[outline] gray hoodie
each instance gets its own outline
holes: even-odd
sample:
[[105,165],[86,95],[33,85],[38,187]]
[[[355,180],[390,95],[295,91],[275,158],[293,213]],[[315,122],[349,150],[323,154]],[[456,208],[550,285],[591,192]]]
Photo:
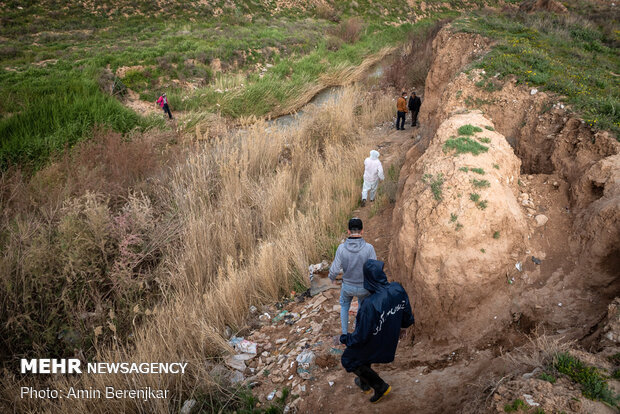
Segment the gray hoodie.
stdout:
[[329,279],[334,280],[342,269],[343,273],[343,283],[349,285],[363,288],[364,277],[363,274],[363,266],[367,260],[371,259],[376,260],[376,254],[374,248],[371,244],[365,242],[364,238],[349,238],[339,245],[333,262],[330,268],[329,275]]

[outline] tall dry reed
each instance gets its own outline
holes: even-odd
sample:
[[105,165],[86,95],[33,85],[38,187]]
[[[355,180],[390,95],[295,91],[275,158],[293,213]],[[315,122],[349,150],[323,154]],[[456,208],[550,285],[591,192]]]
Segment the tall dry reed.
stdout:
[[[305,276],[308,264],[321,259],[335,242],[333,235],[341,233],[349,213],[359,200],[359,183],[369,146],[363,128],[370,122],[362,118],[371,114],[358,106],[376,108],[382,101],[373,101],[356,89],[347,87],[339,97],[318,108],[310,109],[297,128],[281,129],[259,122],[220,139],[198,143],[185,160],[173,168],[167,194],[182,223],[179,245],[171,246],[166,260],[171,263],[163,301],[156,306],[138,311],[149,314],[147,322],[136,328],[129,343],[118,342],[98,347],[97,361],[188,361],[188,372],[184,375],[82,375],[73,377],[53,376],[49,386],[66,389],[70,385],[82,388],[102,389],[107,386],[123,389],[150,386],[154,388],[171,390],[172,398],[165,400],[81,400],[35,401],[17,399],[19,383],[5,380],[4,398],[12,399],[19,411],[40,410],[101,413],[123,412],[164,413],[179,409],[183,399],[195,393],[223,393],[209,373],[209,360],[230,351],[223,334],[225,327],[239,328],[243,326],[250,306],[276,300],[297,286],[306,284]],[[372,122],[385,121],[376,115]]]

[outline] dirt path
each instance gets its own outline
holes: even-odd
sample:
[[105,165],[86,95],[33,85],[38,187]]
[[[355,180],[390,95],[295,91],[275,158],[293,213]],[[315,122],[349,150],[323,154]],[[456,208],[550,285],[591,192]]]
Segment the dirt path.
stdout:
[[[367,401],[369,397],[358,390],[353,383],[354,376],[345,372],[340,363],[340,355],[344,348],[340,346],[334,347],[331,338],[339,333],[339,286],[310,298],[291,302],[280,309],[265,307],[262,311],[273,316],[285,311],[301,318],[290,325],[283,320],[264,324],[247,338],[258,343],[258,357],[248,365],[256,374],[249,382],[256,382],[255,392],[262,404],[268,403],[268,395],[286,386],[299,397],[290,404],[300,412],[338,413],[346,406],[348,412],[432,413],[454,411],[477,393],[483,382],[481,375],[492,373],[502,365],[494,357],[498,353],[491,347],[470,355],[457,349],[444,355],[440,359],[426,360],[425,350],[416,348],[410,340],[400,341],[394,363],[374,367],[393,388],[391,395],[375,407]],[[352,214],[362,218],[365,224],[364,238],[376,248],[378,260],[387,260],[391,235],[392,203],[377,211],[369,202],[366,207],[355,210]],[[381,154],[381,160],[386,171],[415,143],[414,130],[399,131],[380,129],[372,138]],[[317,367],[312,373],[312,379],[304,380],[298,375],[295,357],[306,347],[317,356]],[[354,302],[350,316],[350,324],[354,323],[356,307]],[[326,277],[325,271],[314,277]],[[387,268],[388,278],[394,279]]]

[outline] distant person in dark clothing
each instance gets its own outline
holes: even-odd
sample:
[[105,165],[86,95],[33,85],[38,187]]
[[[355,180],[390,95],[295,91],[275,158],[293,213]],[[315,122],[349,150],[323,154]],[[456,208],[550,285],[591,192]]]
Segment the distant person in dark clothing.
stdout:
[[170,120],[173,118],[168,104],[166,93],[164,93],[158,98],[157,102],[166,114],[168,114]]
[[406,92],[402,92],[402,96],[398,98],[397,103],[397,111],[396,130],[404,130],[405,118],[407,111],[407,101]]
[[417,124],[417,119],[421,104],[421,100],[420,99],[416,94],[417,93],[413,92],[409,99],[408,106],[409,110],[411,111],[412,119],[412,127],[416,126]]
[[356,319],[356,327],[354,332],[341,335],[340,342],[347,346],[340,361],[347,372],[352,372],[356,374],[355,384],[365,392],[375,391],[370,400],[373,404],[391,391],[391,386],[385,382],[370,366],[374,363],[388,363],[393,361],[402,328],[406,328],[414,324],[414,318],[407,293],[401,285],[396,282],[388,283],[387,278],[383,270],[384,262],[370,259],[364,264],[363,270],[364,276],[364,288],[371,293],[360,305]]

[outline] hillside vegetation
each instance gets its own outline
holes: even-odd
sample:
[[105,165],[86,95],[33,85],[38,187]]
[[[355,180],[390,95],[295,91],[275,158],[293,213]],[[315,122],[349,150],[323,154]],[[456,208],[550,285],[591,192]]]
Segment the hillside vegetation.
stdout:
[[415,9],[394,1],[372,4],[368,2],[342,2],[324,3],[290,2],[285,7],[274,1],[202,2],[180,1],[158,2],[80,2],[65,4],[52,1],[37,2],[5,2],[1,7],[0,92],[4,98],[0,105],[0,170],[15,164],[38,170],[54,154],[88,136],[97,124],[122,133],[138,128],[142,130],[165,127],[159,117],[145,119],[126,109],[119,102],[129,88],[140,94],[141,99],[152,103],[163,91],[167,91],[173,111],[209,111],[232,117],[247,115],[264,116],[277,108],[277,114],[298,108],[297,99],[322,76],[331,76],[337,83],[341,70],[359,65],[364,57],[405,40],[413,27],[409,22],[415,17]]
[[455,27],[465,32],[478,33],[496,40],[497,44],[485,58],[473,65],[485,70],[485,80],[480,81],[478,86],[490,91],[496,90],[505,76],[514,75],[520,83],[557,93],[578,112],[589,125],[597,129],[610,130],[620,136],[620,37],[617,29],[620,16],[618,9],[610,4],[593,4],[582,2],[567,2],[570,12],[559,14],[541,11],[530,13],[515,10],[503,13],[475,12],[455,22]]

